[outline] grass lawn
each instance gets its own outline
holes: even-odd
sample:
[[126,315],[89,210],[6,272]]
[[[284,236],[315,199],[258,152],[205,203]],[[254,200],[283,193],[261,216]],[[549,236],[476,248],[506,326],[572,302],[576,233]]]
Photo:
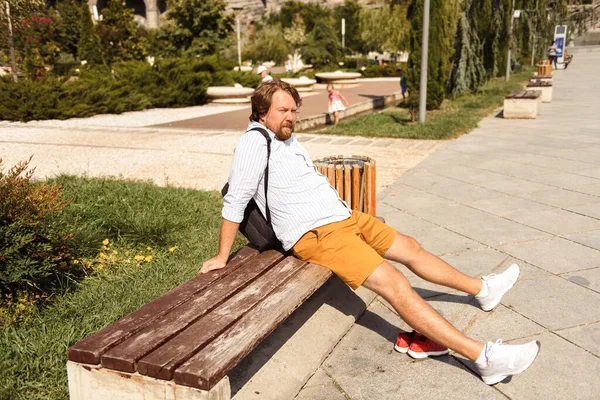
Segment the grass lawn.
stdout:
[[527,69],[519,73],[512,74],[509,83],[503,78],[493,79],[482,86],[476,94],[462,96],[452,100],[446,100],[440,110],[428,111],[426,117],[426,122],[422,124],[412,122],[407,108],[393,107],[379,113],[340,122],[337,126],[321,130],[317,133],[325,134],[355,136],[400,138],[413,139],[451,139],[459,136],[477,127],[479,121],[501,105],[506,94],[521,88],[531,75],[531,70]]
[[[69,346],[102,328],[195,275],[204,260],[216,254],[219,234],[221,201],[219,193],[172,188],[160,188],[148,183],[102,179],[93,179],[62,176],[53,181],[64,186],[64,195],[74,200],[61,215],[61,223],[66,224],[74,232],[73,249],[84,272],[84,279],[66,286],[41,306],[32,306],[32,310],[24,321],[6,325],[0,329],[0,399],[67,399],[66,353]],[[243,246],[243,238],[239,237],[234,247]]]

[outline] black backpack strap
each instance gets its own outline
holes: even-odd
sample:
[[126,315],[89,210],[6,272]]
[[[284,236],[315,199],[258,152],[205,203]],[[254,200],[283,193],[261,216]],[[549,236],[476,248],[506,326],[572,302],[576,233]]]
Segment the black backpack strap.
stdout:
[[267,195],[268,191],[269,164],[270,153],[271,149],[271,139],[268,133],[265,129],[261,128],[253,128],[248,131],[257,131],[261,133],[265,138],[267,142],[267,162],[265,170],[265,182],[264,186],[265,196],[265,204],[266,218],[268,223],[271,224],[271,217],[269,208]]

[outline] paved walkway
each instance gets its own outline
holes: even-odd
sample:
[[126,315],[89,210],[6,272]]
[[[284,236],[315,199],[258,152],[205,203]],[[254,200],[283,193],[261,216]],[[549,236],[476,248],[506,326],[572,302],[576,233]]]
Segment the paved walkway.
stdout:
[[541,353],[528,371],[494,387],[483,384],[471,371],[473,364],[458,355],[417,361],[391,350],[399,328],[409,329],[383,300],[375,299],[297,396],[297,400],[398,399],[477,399],[597,399],[600,392],[600,186],[600,77],[597,73],[600,54],[578,54],[567,71],[555,71],[553,103],[543,105],[543,115],[534,120],[505,120],[491,116],[482,121],[479,128],[457,140],[445,143],[431,156],[403,176],[380,197],[378,211],[396,228],[417,238],[423,246],[466,273],[477,276],[502,270],[513,262],[521,264],[521,277],[496,310],[487,314],[476,307],[471,297],[423,281],[407,272],[417,291],[458,328],[480,341],[493,341],[501,337],[507,343],[520,343],[535,339],[541,342]]

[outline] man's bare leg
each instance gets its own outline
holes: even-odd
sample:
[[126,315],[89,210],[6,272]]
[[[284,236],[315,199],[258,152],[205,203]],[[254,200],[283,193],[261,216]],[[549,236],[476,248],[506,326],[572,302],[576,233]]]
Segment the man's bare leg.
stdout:
[[473,361],[477,360],[485,345],[469,338],[456,329],[416,293],[404,275],[388,262],[384,261],[362,285],[373,291],[389,302],[404,321],[414,329],[436,342],[451,349]]
[[423,249],[417,241],[411,237],[397,233],[396,238],[390,248],[383,257],[386,259],[399,262],[403,264],[418,276],[430,282],[459,290],[472,295],[476,295],[482,290],[482,281],[464,274],[437,257]]

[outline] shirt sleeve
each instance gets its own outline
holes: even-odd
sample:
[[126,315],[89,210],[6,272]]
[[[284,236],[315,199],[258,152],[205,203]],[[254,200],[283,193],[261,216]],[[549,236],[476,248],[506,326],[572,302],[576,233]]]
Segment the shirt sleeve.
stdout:
[[228,193],[224,196],[224,203],[222,213],[222,217],[230,222],[240,223],[243,218],[245,209],[249,201],[255,194],[264,175],[264,171],[267,164],[267,141],[259,131],[249,131],[242,136],[238,142],[235,149],[231,168],[228,181],[229,185]]

